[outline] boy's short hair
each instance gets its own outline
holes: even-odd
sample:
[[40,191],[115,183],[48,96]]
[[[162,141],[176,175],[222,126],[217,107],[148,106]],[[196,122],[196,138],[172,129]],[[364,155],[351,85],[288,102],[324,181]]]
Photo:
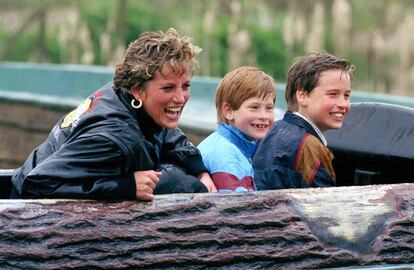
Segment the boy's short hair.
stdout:
[[341,70],[350,76],[351,82],[355,76],[354,66],[344,59],[340,59],[327,53],[316,52],[312,52],[298,59],[291,67],[288,72],[286,86],[285,96],[288,111],[294,112],[298,110],[298,104],[296,98],[296,93],[299,89],[309,93],[318,85],[320,74],[325,71],[337,69]]
[[270,96],[273,96],[273,103],[275,100],[275,86],[273,78],[257,67],[247,66],[243,66],[232,71],[225,75],[218,87],[216,93],[216,108],[218,121],[229,124],[228,120],[224,116],[222,110],[222,106],[225,102],[229,103],[232,110],[238,110],[243,102],[248,99],[254,97],[262,98],[264,99]]

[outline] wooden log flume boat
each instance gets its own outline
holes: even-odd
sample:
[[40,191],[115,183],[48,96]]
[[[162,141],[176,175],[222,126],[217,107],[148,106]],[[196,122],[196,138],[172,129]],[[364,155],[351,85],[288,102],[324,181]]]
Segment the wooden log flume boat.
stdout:
[[200,269],[210,268],[253,269],[312,269],[354,266],[405,264],[414,262],[414,184],[408,184],[362,186],[268,191],[239,194],[235,193],[221,194],[184,194],[160,195],[151,203],[130,201],[112,202],[61,200],[0,200],[0,264],[3,269],[98,269],[177,268]]

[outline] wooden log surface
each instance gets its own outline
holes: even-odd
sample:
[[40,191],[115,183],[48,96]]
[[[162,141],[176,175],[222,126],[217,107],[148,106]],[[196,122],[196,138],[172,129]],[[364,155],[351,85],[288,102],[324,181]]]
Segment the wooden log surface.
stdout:
[[176,268],[201,269],[207,268],[258,269],[305,269],[414,263],[414,184],[364,186],[286,190],[245,193],[160,195],[151,203],[131,201],[115,202],[65,200],[0,200],[0,269],[103,269]]

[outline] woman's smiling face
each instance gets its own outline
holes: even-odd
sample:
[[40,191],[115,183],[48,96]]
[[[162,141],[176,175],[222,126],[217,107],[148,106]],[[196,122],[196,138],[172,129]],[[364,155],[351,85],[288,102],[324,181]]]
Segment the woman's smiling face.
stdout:
[[189,98],[190,94],[190,85],[191,73],[188,69],[181,74],[177,74],[170,66],[166,65],[160,71],[156,71],[152,80],[146,82],[144,88],[133,88],[131,92],[136,99],[140,99],[147,114],[160,126],[168,128],[176,128],[183,109]]

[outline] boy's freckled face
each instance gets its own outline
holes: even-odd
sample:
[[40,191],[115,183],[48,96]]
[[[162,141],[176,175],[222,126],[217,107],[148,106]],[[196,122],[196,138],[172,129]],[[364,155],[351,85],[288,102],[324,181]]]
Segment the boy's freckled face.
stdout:
[[322,72],[319,77],[317,86],[309,93],[305,93],[302,91],[298,91],[297,95],[299,107],[298,112],[311,121],[323,132],[329,129],[341,128],[345,115],[349,112],[350,106],[351,83],[348,73],[336,69]]
[[239,109],[232,111],[233,119],[231,122],[232,125],[251,138],[256,140],[264,138],[266,134],[272,126],[274,121],[274,96],[269,96],[264,99],[255,97],[250,98],[244,101],[241,105]]

